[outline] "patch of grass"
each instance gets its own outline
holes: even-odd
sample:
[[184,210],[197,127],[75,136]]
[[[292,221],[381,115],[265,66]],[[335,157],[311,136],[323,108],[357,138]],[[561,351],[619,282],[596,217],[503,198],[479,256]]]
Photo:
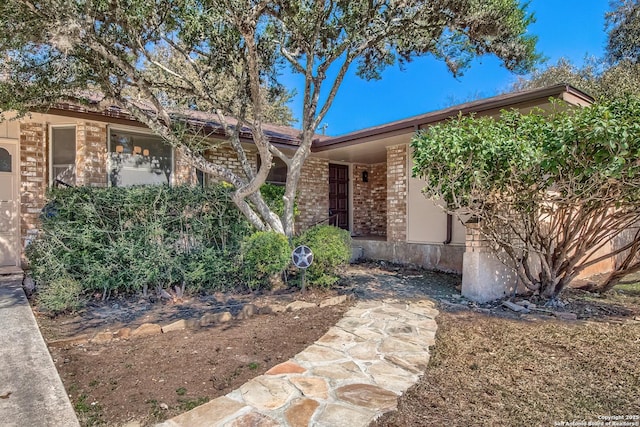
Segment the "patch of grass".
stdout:
[[248,364],[248,368],[251,370],[256,370],[258,369],[260,365],[256,362],[252,362]]
[[472,425],[493,426],[540,426],[579,420],[597,421],[597,415],[635,414],[640,400],[640,377],[637,373],[640,365],[640,326],[634,323],[594,322],[562,322],[554,320],[523,321],[488,316],[472,312],[442,313],[437,319],[439,325],[434,352],[425,375],[400,398],[397,412],[384,415],[372,426],[468,426]]
[[193,409],[203,404],[208,402],[210,399],[207,397],[199,397],[201,398],[184,400],[180,399],[178,400],[179,404],[179,408],[180,410],[185,412]]
[[78,397],[74,404],[74,409],[82,426],[96,426],[104,424],[102,420],[102,409],[100,405],[94,402],[90,403],[88,401],[88,395],[82,392]]
[[182,396],[186,394],[187,389],[183,387],[179,387],[181,388],[176,389],[176,393],[180,396]]

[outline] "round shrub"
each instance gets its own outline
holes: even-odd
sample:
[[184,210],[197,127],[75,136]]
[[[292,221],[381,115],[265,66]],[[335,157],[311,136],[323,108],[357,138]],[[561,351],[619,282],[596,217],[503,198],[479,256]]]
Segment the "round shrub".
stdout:
[[279,233],[270,231],[266,232],[257,232],[247,237],[244,241],[242,247],[242,266],[244,275],[250,288],[255,289],[268,285],[268,278],[271,276],[281,274],[288,265],[290,261],[291,250],[287,237]]
[[38,300],[40,306],[47,310],[55,313],[70,310],[74,310],[78,309],[84,305],[84,301],[82,298],[82,285],[76,280],[68,276],[62,276],[57,278],[45,286],[40,287],[38,291]]
[[339,279],[337,274],[341,267],[348,265],[351,255],[351,240],[350,233],[337,227],[328,225],[319,225],[311,228],[304,232],[296,241],[296,246],[302,244],[309,246],[313,252],[314,258],[312,265],[307,269],[306,278],[308,284],[323,287],[329,287],[336,283]]

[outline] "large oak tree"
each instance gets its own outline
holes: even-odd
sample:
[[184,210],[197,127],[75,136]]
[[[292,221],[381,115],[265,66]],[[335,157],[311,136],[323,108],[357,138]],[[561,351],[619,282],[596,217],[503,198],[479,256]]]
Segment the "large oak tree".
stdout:
[[[115,103],[181,151],[193,165],[235,186],[234,201],[247,218],[259,229],[272,229],[290,236],[294,230],[294,201],[302,164],[309,155],[315,132],[329,109],[347,72],[353,67],[363,79],[379,78],[383,68],[398,63],[403,64],[420,55],[431,55],[443,61],[455,75],[463,71],[476,55],[495,54],[509,70],[522,71],[529,69],[537,57],[534,51],[535,38],[525,32],[532,18],[518,0],[404,0],[280,1],[236,0],[5,0],[0,5],[0,107],[3,111],[45,108],[58,102],[83,102],[83,93],[101,93],[105,103]],[[284,93],[279,74],[284,67],[303,78],[304,84],[300,91],[303,104],[298,149],[291,155],[272,144],[264,128],[268,110],[265,93]],[[243,167],[241,175],[201,157],[203,139],[198,137],[196,129],[186,129],[179,113],[191,109],[214,113]],[[275,155],[288,165],[284,214],[280,217],[267,207],[258,190],[266,179]],[[257,171],[251,165],[239,134],[243,127],[249,129],[261,161]]]

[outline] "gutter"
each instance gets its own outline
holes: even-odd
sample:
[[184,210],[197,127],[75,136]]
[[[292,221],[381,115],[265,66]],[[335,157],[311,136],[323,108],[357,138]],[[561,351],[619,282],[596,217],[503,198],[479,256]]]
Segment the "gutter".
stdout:
[[323,141],[312,147],[312,152],[320,152],[340,147],[344,147],[364,143],[364,139],[397,131],[409,129],[445,120],[460,113],[465,114],[476,113],[508,107],[516,104],[559,96],[566,92],[576,96],[589,103],[594,103],[594,98],[574,87],[564,83],[540,89],[534,89],[520,93],[499,95],[488,99],[475,101],[424,114],[378,126],[373,127]]

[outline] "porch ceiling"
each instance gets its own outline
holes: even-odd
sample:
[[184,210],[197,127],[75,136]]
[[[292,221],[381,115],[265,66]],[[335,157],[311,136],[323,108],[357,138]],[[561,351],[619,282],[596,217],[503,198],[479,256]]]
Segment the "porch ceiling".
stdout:
[[313,152],[313,156],[328,159],[333,161],[368,164],[373,164],[386,162],[386,147],[409,143],[414,132],[413,129],[404,131],[385,137],[376,136],[366,140],[366,143],[360,143],[352,145],[338,147],[333,149],[331,148],[318,152]]

